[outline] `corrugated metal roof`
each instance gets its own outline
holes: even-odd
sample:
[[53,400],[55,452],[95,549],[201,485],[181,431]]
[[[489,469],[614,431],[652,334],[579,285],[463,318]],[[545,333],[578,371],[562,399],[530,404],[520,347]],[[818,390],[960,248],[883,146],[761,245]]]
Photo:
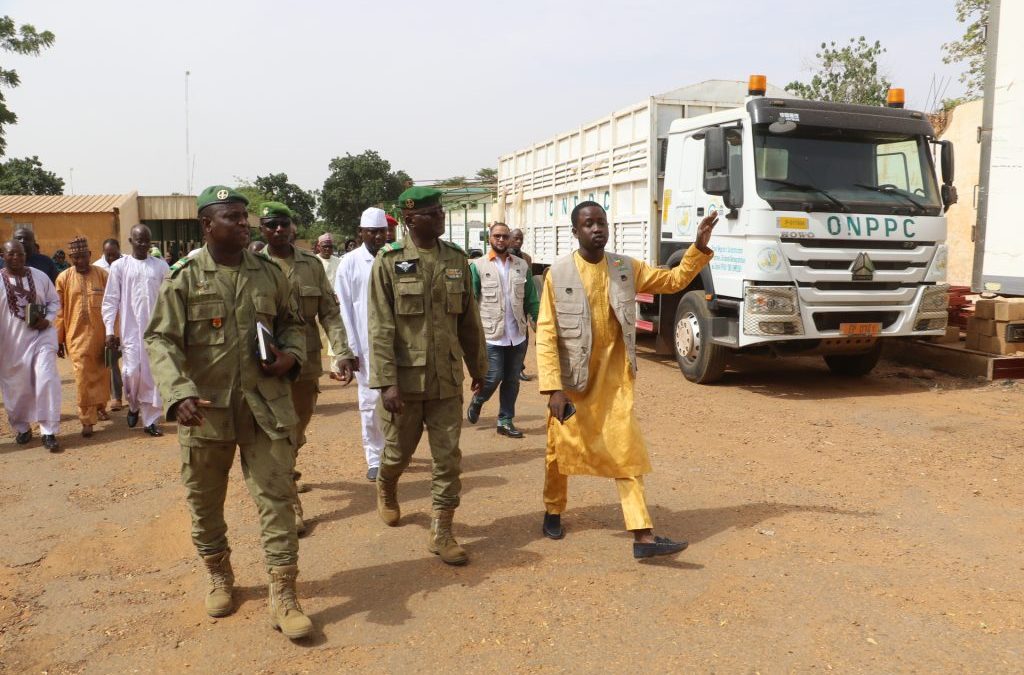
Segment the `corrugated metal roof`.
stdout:
[[125,203],[135,198],[135,194],[122,194],[120,195],[72,195],[58,196],[18,195],[0,195],[0,214],[36,214],[59,213],[106,213],[111,212],[116,208],[122,208]]

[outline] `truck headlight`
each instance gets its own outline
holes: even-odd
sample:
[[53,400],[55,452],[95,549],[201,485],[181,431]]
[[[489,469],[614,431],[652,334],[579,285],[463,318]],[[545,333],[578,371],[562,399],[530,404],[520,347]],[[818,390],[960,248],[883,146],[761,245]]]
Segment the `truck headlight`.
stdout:
[[925,282],[945,282],[947,277],[948,259],[948,246],[940,243],[937,247],[931,263],[925,277]]
[[748,286],[745,291],[745,309],[747,313],[762,315],[792,315],[797,313],[797,305],[796,288],[792,286],[769,287],[761,286]]
[[925,312],[946,311],[948,307],[948,299],[949,285],[945,284],[926,286],[923,291],[920,307],[920,312]]
[[796,286],[747,286],[744,291],[743,322],[744,334],[758,336],[783,335],[800,335],[804,334]]
[[925,286],[922,292],[920,306],[914,321],[914,331],[933,331],[944,330],[948,324],[948,296],[949,286],[945,284]]

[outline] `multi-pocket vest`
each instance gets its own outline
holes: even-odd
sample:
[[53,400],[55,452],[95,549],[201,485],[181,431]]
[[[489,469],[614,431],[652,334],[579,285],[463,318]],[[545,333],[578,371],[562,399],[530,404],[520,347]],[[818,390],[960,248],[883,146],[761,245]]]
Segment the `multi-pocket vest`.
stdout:
[[[589,375],[589,363],[592,347],[591,311],[573,253],[557,260],[550,268],[549,279],[554,291],[560,367],[563,389],[580,392],[586,391]],[[612,253],[605,253],[605,261],[608,266],[609,284],[609,304],[621,328],[632,373],[636,373],[636,294],[632,258]]]
[[[500,272],[496,263],[485,257],[471,261],[476,266],[480,280],[480,297],[479,308],[485,339],[494,341],[505,337],[506,299],[501,282]],[[510,288],[512,295],[513,316],[518,326],[520,334],[526,335],[527,319],[524,308],[525,284],[529,270],[525,261],[515,256],[509,256],[511,263],[508,271]]]

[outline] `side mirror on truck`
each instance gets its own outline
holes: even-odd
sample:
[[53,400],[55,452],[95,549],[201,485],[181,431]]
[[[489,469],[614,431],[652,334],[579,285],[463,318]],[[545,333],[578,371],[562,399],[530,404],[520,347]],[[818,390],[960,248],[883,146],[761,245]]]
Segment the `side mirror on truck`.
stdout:
[[729,191],[728,155],[725,137],[725,130],[719,127],[711,127],[705,130],[704,145],[704,169],[703,186],[704,192],[710,195],[723,195]]
[[717,127],[711,127],[704,130],[704,164],[703,189],[706,194],[722,196],[724,205],[730,209],[727,218],[734,218],[737,214],[736,209],[742,205],[742,189],[738,195],[731,194],[731,186],[742,178],[741,173],[734,177],[730,177],[730,155],[729,151],[730,139],[728,133],[732,130],[734,142],[738,137],[733,130]]
[[939,141],[940,145],[940,159],[942,179],[941,196],[944,207],[947,209],[958,201],[958,197],[956,189],[953,185],[954,177],[954,150],[952,142],[947,140]]

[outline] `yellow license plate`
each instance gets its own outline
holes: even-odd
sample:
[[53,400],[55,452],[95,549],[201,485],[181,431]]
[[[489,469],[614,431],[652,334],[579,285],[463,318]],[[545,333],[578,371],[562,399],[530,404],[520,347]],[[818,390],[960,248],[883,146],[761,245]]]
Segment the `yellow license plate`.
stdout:
[[882,327],[882,323],[841,323],[839,327],[842,334],[846,336],[874,336],[880,334]]

